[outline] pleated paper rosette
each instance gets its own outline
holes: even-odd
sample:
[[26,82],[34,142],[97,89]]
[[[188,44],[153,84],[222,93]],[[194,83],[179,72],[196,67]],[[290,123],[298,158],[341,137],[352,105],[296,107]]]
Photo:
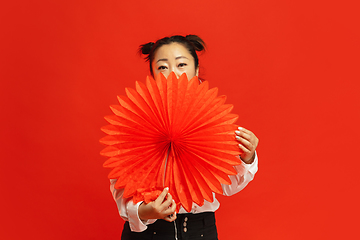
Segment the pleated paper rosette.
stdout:
[[167,79],[160,73],[155,80],[151,77],[146,77],[146,83],[136,82],[136,89],[126,88],[126,96],[118,96],[119,104],[110,107],[114,115],[104,117],[110,124],[101,129],[108,135],[99,141],[107,146],[100,154],[110,158],[104,163],[104,167],[112,169],[108,177],[116,180],[115,188],[124,190],[123,198],[133,198],[134,203],[141,201],[147,202],[155,200],[164,187],[169,187],[169,191],[176,203],[190,213],[193,202],[202,207],[204,200],[213,202],[213,192],[223,194],[221,184],[232,184],[228,175],[235,175],[236,171],[233,166],[241,164],[240,160],[237,156],[241,153],[234,132],[238,126],[234,124],[239,116],[230,113],[233,107],[231,104],[225,104],[226,96],[217,96],[218,92],[217,88],[210,89],[207,81],[200,84],[197,77],[193,77],[189,82],[185,73],[179,78],[172,72]]

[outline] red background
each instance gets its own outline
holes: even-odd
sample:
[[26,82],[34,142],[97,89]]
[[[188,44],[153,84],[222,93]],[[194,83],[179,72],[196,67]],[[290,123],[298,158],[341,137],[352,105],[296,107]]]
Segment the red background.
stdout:
[[108,170],[101,167],[105,159],[98,154],[103,147],[97,141],[106,134],[100,131],[100,126],[107,125],[102,116],[110,114],[109,105],[116,104],[116,95],[123,95],[125,87],[134,87],[134,80],[144,81],[149,67],[136,53],[139,45],[168,35],[194,33],[202,37],[208,45],[208,51],[200,57],[200,75],[209,81],[211,87],[219,87],[219,92],[228,96],[227,102],[235,105],[234,112],[240,115],[239,124],[255,132],[259,139],[259,172],[246,189],[232,197],[219,197],[222,207],[216,212],[220,239],[354,239],[358,237],[359,198],[358,153],[360,112],[359,81],[359,23],[357,1],[264,1],[260,0],[222,1],[111,1],[9,1],[0,5],[0,49],[1,159],[0,164],[1,208],[0,239],[119,239],[123,224],[109,191]]

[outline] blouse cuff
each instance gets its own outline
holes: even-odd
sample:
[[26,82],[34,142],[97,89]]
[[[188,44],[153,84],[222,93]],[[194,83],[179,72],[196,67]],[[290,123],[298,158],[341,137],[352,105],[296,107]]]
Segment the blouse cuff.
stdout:
[[139,202],[136,204],[134,204],[132,200],[130,200],[127,207],[128,217],[130,227],[131,231],[137,232],[141,232],[146,230],[147,229],[147,225],[154,223],[156,220],[157,219],[149,219],[145,221],[142,221],[139,217],[138,213],[138,209],[140,205],[143,202]]
[[242,164],[245,169],[246,173],[247,171],[249,172],[253,175],[255,175],[255,174],[258,170],[258,157],[256,152],[255,151],[255,156],[254,160],[251,164],[247,164],[242,161]]

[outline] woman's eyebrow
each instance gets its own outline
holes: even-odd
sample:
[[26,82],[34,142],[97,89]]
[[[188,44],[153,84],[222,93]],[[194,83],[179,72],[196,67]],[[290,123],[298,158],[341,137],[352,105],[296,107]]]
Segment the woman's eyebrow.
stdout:
[[189,59],[187,57],[183,56],[179,56],[174,59],[176,60],[182,58],[184,58]]
[[155,62],[158,63],[160,61],[168,61],[168,59],[164,58],[162,59],[160,59]]
[[[161,58],[163,59],[159,59],[155,62],[158,63],[160,61],[168,61],[168,59],[166,58]],[[182,58],[189,59],[187,57],[183,56],[179,56],[174,59],[177,60]]]

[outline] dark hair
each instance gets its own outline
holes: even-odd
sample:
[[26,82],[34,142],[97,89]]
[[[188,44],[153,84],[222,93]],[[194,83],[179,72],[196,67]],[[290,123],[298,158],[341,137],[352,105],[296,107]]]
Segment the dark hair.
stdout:
[[204,51],[206,46],[204,42],[201,38],[196,35],[189,35],[183,36],[179,35],[175,35],[170,37],[165,37],[156,41],[154,44],[154,42],[150,42],[145,44],[140,45],[139,52],[140,53],[144,55],[148,55],[144,58],[149,62],[150,70],[151,74],[154,75],[152,67],[152,62],[154,58],[154,55],[157,49],[164,45],[170,44],[173,43],[178,43],[183,45],[190,53],[193,57],[195,61],[195,68],[198,68],[199,64],[198,56],[197,55],[196,51]]

